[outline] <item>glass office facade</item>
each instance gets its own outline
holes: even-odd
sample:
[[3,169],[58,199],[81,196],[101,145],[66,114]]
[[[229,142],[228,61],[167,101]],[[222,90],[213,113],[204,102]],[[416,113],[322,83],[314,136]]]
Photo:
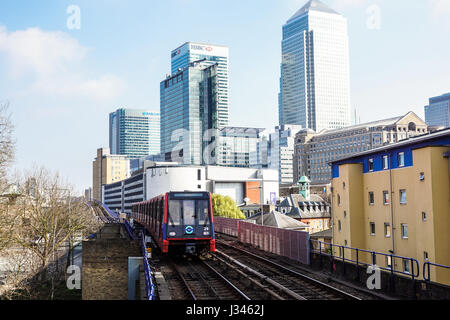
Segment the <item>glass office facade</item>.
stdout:
[[214,129],[218,128],[217,92],[217,64],[212,65],[208,63],[198,62],[200,63],[191,63],[188,67],[183,69],[161,82],[160,88],[161,122],[161,151],[167,161],[181,162],[185,164],[203,164],[203,155],[204,143],[203,138],[207,129]]
[[171,72],[174,74],[188,67],[190,63],[201,60],[204,60],[204,65],[212,65],[217,64],[217,73],[216,77],[217,87],[217,109],[218,123],[219,127],[223,127],[228,126],[229,122],[229,49],[224,46],[188,42],[171,52]]
[[319,1],[311,0],[283,26],[282,55],[279,103],[279,124],[294,124],[317,131],[340,128],[351,124],[348,38],[346,19]]
[[160,152],[160,113],[146,110],[123,109],[119,109],[109,115],[109,142],[112,155],[113,154],[125,155],[132,159],[140,158],[145,156],[159,154]]
[[256,161],[250,158],[257,152],[258,143],[261,139],[261,133],[266,129],[239,127],[227,127],[220,130],[217,152],[217,164],[219,165],[235,167],[250,167]]
[[427,124],[431,126],[443,126],[446,128],[450,127],[450,92],[441,96],[430,98],[429,101],[430,102],[429,106],[425,106],[425,119]]

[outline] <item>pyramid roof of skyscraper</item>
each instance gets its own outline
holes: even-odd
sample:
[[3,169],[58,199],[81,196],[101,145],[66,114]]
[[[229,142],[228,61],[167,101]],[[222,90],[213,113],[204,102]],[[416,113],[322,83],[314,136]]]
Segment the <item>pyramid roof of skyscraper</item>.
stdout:
[[318,0],[309,0],[306,4],[291,17],[288,21],[290,21],[302,15],[307,12],[312,11],[317,11],[334,14],[339,14],[339,13],[335,11],[320,1]]

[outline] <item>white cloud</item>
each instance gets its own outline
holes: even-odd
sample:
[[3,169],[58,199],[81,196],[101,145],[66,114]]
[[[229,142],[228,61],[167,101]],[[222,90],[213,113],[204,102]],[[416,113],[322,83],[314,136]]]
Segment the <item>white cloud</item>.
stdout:
[[122,92],[125,87],[124,82],[118,77],[114,75],[101,75],[94,79],[83,74],[83,65],[89,49],[80,45],[78,41],[64,32],[54,32],[44,31],[38,28],[30,28],[9,33],[5,28],[0,26],[0,53],[5,54],[8,68],[8,73],[12,80],[19,83],[25,79],[31,79],[32,83],[30,87],[24,90],[34,93],[56,96],[82,96],[102,100],[116,96]]
[[448,0],[428,0],[431,7],[431,16],[433,20],[433,24],[434,24],[439,28],[445,28],[446,30],[450,28],[450,1]]
[[433,15],[438,16],[446,15],[450,15],[450,1],[448,0],[430,0],[430,3],[432,7],[432,11]]

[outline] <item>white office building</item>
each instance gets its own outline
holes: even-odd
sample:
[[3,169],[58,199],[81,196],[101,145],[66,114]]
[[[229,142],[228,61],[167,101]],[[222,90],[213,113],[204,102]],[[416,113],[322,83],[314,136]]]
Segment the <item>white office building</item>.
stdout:
[[204,191],[229,196],[239,205],[244,204],[246,198],[250,199],[252,203],[276,204],[279,194],[278,172],[276,170],[264,169],[237,168],[216,166],[181,165],[176,163],[169,163],[147,162],[140,171],[130,178],[116,183],[102,186],[102,200],[111,210],[120,212],[131,213],[132,204],[154,198],[167,192]]
[[268,133],[268,139],[265,134],[261,134],[256,145],[256,150],[251,152],[250,157],[250,167],[262,169],[266,168],[278,171],[279,181],[280,184],[294,184],[294,177],[293,160],[295,148],[295,135],[303,128],[298,125],[282,125],[276,127],[274,132]]
[[306,176],[315,184],[326,184],[330,183],[332,177],[329,163],[355,154],[377,148],[389,144],[398,142],[418,135],[422,135],[428,133],[428,125],[413,112],[410,112],[404,115],[392,118],[351,126],[344,128],[331,130],[327,130],[317,133],[310,129],[301,130],[297,134],[295,138],[294,171],[294,179],[298,181],[302,176]]
[[318,0],[311,0],[292,16],[283,27],[282,54],[279,106],[279,124],[295,124],[319,132],[324,129],[336,129],[351,125],[350,85],[349,74],[349,43],[346,18],[333,10]]

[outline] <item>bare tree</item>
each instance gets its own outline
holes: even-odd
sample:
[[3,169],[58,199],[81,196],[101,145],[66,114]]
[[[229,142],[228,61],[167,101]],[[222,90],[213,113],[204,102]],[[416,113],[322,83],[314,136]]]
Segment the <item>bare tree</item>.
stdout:
[[[35,254],[39,260],[42,271],[46,269],[49,263],[60,258],[61,253],[60,249],[72,236],[93,232],[99,227],[98,222],[86,202],[81,198],[72,198],[73,191],[71,186],[63,181],[57,173],[53,173],[42,167],[26,174],[19,183],[21,197],[17,199],[14,217],[14,225],[19,227],[15,229],[12,235],[12,241],[20,246],[29,250]],[[42,280],[46,281],[46,272],[42,272]]]
[[14,159],[15,151],[15,142],[13,138],[13,126],[10,117],[8,113],[9,102],[5,101],[0,101],[0,194],[2,194],[7,186],[6,181],[7,170],[12,163]]
[[10,119],[10,115],[8,113],[8,109],[9,103],[6,101],[0,101],[0,251],[1,251],[10,244],[11,220],[10,222],[9,207],[14,201],[14,194],[11,198],[11,190],[8,190],[10,186],[7,181],[7,177],[8,169],[13,162],[15,149],[15,143],[13,139],[13,126]]

